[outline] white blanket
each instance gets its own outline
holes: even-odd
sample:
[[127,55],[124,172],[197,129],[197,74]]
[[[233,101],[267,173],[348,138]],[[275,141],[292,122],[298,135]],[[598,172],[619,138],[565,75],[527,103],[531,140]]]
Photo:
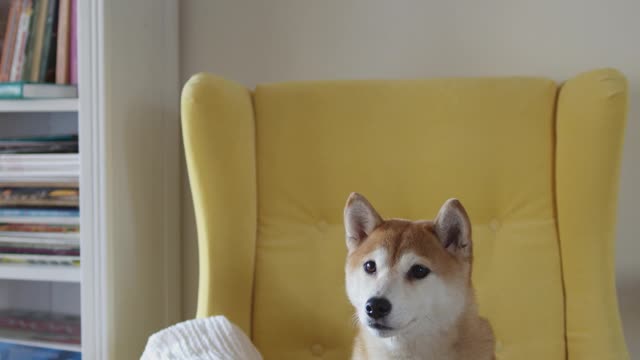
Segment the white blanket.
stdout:
[[190,320],[177,324],[152,335],[149,339],[141,360],[262,360],[261,356],[249,339],[240,329],[223,316],[217,316],[208,318]]

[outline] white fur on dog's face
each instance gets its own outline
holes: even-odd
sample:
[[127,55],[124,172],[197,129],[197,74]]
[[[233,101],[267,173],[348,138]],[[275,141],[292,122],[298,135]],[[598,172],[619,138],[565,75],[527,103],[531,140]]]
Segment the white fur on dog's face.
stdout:
[[[411,332],[415,327],[432,328],[437,331],[451,327],[464,309],[466,298],[466,284],[462,281],[456,281],[446,280],[433,271],[423,279],[408,279],[407,274],[413,265],[420,265],[430,268],[427,260],[411,252],[403,254],[393,267],[388,251],[384,248],[378,248],[362,258],[361,266],[347,267],[346,276],[346,285],[348,298],[356,310],[358,320],[361,324],[375,335],[382,337],[388,337]],[[392,309],[389,315],[376,321],[392,330],[381,330],[375,329],[370,326],[374,321],[367,315],[365,310],[366,302],[373,297],[387,298],[392,305]],[[364,271],[364,264],[368,261],[375,261],[377,270],[375,274],[369,274]]]
[[[352,193],[345,208],[345,226],[349,253],[346,265],[346,288],[348,297],[355,309],[359,323],[373,334],[380,337],[427,333],[431,330],[437,333],[448,330],[462,314],[472,295],[470,278],[472,257],[471,230],[470,222],[462,205],[455,199],[447,201],[434,221],[383,220],[364,197]],[[385,298],[392,306],[388,315],[375,319],[367,315],[366,309],[367,301],[372,298]],[[430,270],[425,278],[417,278],[410,275],[410,269],[417,264]],[[370,261],[375,262],[375,272],[365,272],[364,264]]]

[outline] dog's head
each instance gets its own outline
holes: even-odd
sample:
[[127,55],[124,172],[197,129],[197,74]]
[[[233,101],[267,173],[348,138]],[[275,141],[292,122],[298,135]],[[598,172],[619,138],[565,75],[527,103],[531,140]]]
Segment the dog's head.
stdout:
[[416,327],[444,331],[453,324],[465,310],[472,295],[471,282],[472,249],[470,220],[459,201],[452,199],[445,202],[434,221],[384,220],[363,196],[355,193],[349,197],[344,212],[348,256],[346,264],[346,286],[349,299],[355,308],[358,321],[376,336],[385,337],[412,333]]

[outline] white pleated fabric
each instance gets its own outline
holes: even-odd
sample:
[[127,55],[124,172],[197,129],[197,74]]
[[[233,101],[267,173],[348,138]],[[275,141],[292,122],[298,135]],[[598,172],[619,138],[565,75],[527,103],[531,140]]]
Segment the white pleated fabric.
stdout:
[[262,356],[244,333],[224,316],[211,317],[191,320],[180,323],[153,334],[148,341],[141,360],[262,360]]

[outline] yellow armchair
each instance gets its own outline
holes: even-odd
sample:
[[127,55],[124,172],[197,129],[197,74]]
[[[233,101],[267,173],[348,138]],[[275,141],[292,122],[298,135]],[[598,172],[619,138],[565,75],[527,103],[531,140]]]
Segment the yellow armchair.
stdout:
[[455,196],[463,202],[473,222],[475,250],[474,279],[481,313],[491,321],[497,337],[496,352],[500,360],[577,360],[628,359],[620,324],[614,281],[613,245],[619,167],[628,93],[623,75],[609,68],[584,73],[560,85],[548,79],[524,77],[451,79],[298,82],[260,85],[254,91],[210,74],[197,74],[188,81],[182,93],[182,121],[187,163],[198,227],[200,275],[197,317],[224,314],[248,333],[266,359],[348,359],[353,337],[352,311],[344,292],[344,261],[346,254],[342,222],[342,207],[350,191],[365,193],[385,217],[433,218],[444,199]]

